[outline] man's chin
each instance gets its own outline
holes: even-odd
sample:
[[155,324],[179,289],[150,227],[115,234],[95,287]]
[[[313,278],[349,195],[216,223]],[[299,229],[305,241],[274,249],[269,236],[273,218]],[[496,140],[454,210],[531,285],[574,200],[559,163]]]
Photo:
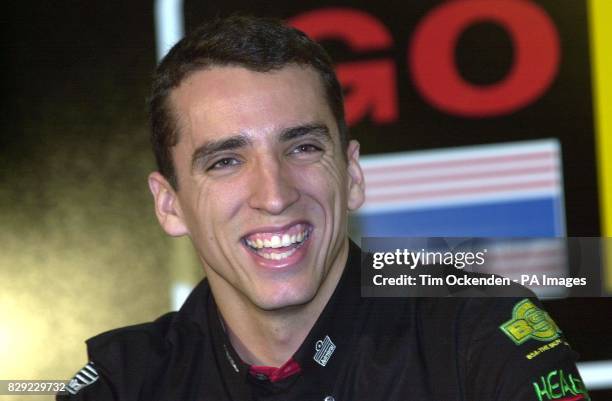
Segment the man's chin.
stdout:
[[261,296],[253,303],[260,309],[267,312],[280,312],[293,310],[301,308],[309,304],[314,299],[316,292],[314,291],[302,291],[304,292],[287,294],[280,296]]

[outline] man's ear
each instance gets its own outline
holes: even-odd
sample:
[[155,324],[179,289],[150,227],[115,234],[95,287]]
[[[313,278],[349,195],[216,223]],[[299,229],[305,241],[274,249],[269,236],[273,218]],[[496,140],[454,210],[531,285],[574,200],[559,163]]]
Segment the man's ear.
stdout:
[[184,222],[183,216],[176,192],[165,178],[158,172],[154,172],[149,175],[148,180],[149,187],[154,199],[155,210],[157,218],[161,226],[168,235],[173,236],[180,236],[188,234],[188,230]]
[[363,172],[359,163],[359,152],[360,144],[355,140],[351,140],[347,149],[348,173],[348,207],[350,211],[355,211],[365,202],[365,184]]

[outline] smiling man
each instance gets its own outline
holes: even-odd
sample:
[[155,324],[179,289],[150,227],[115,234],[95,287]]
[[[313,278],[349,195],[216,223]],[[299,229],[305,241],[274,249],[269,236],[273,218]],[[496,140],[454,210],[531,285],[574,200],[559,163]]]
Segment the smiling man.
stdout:
[[200,257],[209,285],[233,343],[248,356],[249,360],[258,364],[277,365],[287,360],[303,341],[331,295],[342,273],[347,258],[349,245],[346,233],[347,211],[359,207],[364,200],[363,177],[358,161],[359,146],[352,140],[344,150],[337,122],[326,101],[325,90],[317,72],[309,67],[291,64],[273,71],[259,72],[232,65],[211,67],[194,72],[173,91],[168,99],[175,114],[180,138],[172,153],[177,180],[174,187],[159,173],[152,173],[148,181],[155,199],[157,216],[163,228],[171,235],[189,235]]
[[[323,401],[388,400],[579,400],[588,398],[573,362],[574,355],[561,337],[560,330],[534,300],[496,299],[368,299],[360,297],[360,249],[347,238],[347,215],[364,203],[364,178],[359,163],[359,143],[348,139],[340,87],[326,52],[303,34],[276,21],[242,16],[213,21],[195,30],[173,48],[157,69],[151,101],[152,141],[159,170],[148,177],[160,226],[171,236],[189,235],[206,275],[179,311],[165,315],[154,322],[108,332],[87,341],[90,361],[68,385],[68,394],[57,396],[61,400],[319,400]],[[545,345],[549,347],[530,360],[526,356]]]

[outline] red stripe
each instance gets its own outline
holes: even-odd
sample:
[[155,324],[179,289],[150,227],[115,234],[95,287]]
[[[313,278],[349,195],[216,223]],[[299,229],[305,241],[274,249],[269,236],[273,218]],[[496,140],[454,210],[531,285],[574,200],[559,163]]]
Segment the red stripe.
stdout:
[[292,358],[291,358],[281,366],[277,368],[268,366],[260,366],[252,365],[249,370],[252,375],[264,374],[272,382],[276,382],[301,372],[301,368],[299,364]]
[[369,180],[366,175],[366,180],[368,188],[386,186],[400,186],[414,184],[429,183],[449,181],[461,181],[473,179],[492,178],[515,176],[520,176],[545,173],[554,173],[556,169],[551,166],[545,166],[543,167],[538,167],[518,169],[511,169],[492,171],[468,173],[451,174],[435,176],[408,177],[392,179],[386,179],[382,178],[374,181]]
[[531,153],[501,156],[495,156],[466,159],[423,162],[410,164],[400,163],[402,164],[390,164],[382,166],[367,166],[363,168],[366,174],[388,173],[391,169],[395,171],[406,171],[445,167],[453,167],[469,165],[478,165],[492,163],[497,164],[517,161],[536,160],[546,158],[551,158],[557,155],[557,152],[545,151]]
[[585,400],[584,396],[582,395],[577,395],[575,396],[568,397],[561,399],[557,400],[559,401],[574,401]]
[[542,180],[526,183],[522,183],[495,185],[480,186],[449,189],[444,189],[409,193],[390,194],[366,195],[366,202],[378,202],[401,201],[432,197],[462,195],[476,193],[482,193],[502,191],[532,189],[536,188],[547,189],[552,189],[559,185],[558,180]]

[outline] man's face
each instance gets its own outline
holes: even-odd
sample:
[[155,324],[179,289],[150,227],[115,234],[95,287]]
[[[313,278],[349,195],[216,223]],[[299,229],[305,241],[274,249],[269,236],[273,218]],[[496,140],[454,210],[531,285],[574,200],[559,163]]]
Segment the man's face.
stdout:
[[336,122],[327,102],[321,80],[312,68],[289,66],[273,72],[261,73],[238,67],[215,67],[193,73],[172,92],[170,99],[179,132],[179,141],[172,151],[178,182],[178,191],[174,192],[158,173],[151,174],[150,183],[155,196],[158,218],[170,235],[188,234],[197,250],[216,298],[240,298],[261,309],[272,310],[306,303],[312,300],[330,272],[342,268],[348,244],[346,231],[347,211],[358,208],[363,201],[363,177],[358,162],[358,143],[350,142],[347,162],[344,158]]

